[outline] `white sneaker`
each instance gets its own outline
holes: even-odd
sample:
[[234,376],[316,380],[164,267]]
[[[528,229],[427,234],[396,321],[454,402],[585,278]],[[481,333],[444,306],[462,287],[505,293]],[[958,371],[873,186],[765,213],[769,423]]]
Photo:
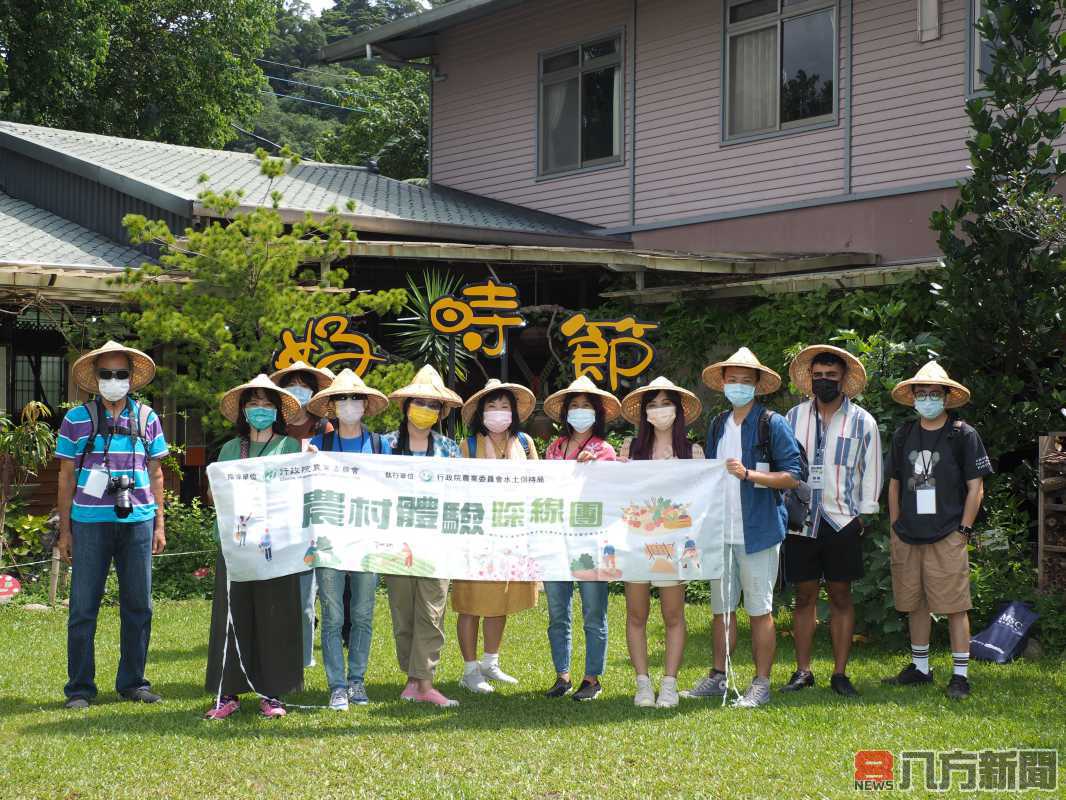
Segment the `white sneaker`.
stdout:
[[335,711],[349,711],[349,705],[348,692],[346,687],[342,687],[333,690],[330,697],[329,708]]
[[655,707],[656,701],[654,689],[648,676],[640,675],[636,679],[637,690],[633,700],[636,707],[649,708]]
[[489,664],[481,662],[479,668],[484,679],[514,685],[519,683],[518,679],[502,671],[498,663],[493,663]]
[[494,687],[485,680],[479,670],[472,672],[465,672],[458,682],[461,686],[474,693],[483,694],[493,693],[495,691]]
[[668,677],[664,677],[662,681],[658,698],[656,705],[657,708],[673,708],[678,706],[679,700],[679,696],[676,678]]

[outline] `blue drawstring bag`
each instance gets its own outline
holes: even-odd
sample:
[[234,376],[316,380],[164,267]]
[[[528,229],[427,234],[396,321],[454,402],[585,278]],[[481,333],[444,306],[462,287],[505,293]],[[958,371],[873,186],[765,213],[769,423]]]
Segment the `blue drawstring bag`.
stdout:
[[1028,637],[1029,629],[1040,616],[1025,603],[1020,601],[1012,601],[1001,608],[993,622],[984,630],[972,637],[970,647],[970,656],[974,659],[1003,664],[1011,661],[1020,656],[1024,650]]

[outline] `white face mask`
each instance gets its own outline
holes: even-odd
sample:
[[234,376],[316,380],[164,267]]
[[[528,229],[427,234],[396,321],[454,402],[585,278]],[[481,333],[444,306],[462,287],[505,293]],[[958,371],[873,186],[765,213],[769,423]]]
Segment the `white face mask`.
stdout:
[[668,406],[649,408],[646,411],[646,415],[650,424],[657,429],[661,430],[665,430],[672,427],[676,418],[676,409],[672,406]]
[[493,433],[501,433],[510,427],[512,420],[512,412],[509,410],[486,410],[483,415],[483,420],[486,428]]
[[116,402],[124,398],[129,393],[130,387],[130,380],[109,379],[111,380],[98,380],[99,393],[107,402]]
[[365,409],[365,401],[361,399],[349,399],[336,402],[337,417],[343,423],[351,425],[360,422],[363,417]]

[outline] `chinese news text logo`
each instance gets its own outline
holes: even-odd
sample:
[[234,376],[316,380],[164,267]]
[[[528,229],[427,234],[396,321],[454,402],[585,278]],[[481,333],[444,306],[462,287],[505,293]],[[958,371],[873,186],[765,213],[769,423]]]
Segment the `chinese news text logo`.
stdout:
[[886,750],[866,750],[856,752],[854,758],[854,789],[866,791],[891,790],[923,790],[937,792],[951,790],[994,792],[1054,791],[1058,788],[1057,775],[1057,750],[1013,749],[1013,750],[949,751],[915,750],[895,754]]

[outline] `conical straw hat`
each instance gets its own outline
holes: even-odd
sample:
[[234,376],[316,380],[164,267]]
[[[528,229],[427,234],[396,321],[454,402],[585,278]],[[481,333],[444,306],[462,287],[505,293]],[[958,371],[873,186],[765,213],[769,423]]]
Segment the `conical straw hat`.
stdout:
[[633,425],[639,426],[641,419],[641,405],[645,394],[656,394],[660,391],[670,391],[677,392],[681,397],[685,424],[690,425],[698,418],[702,410],[702,403],[694,393],[676,385],[667,378],[660,376],[647,385],[631,392],[622,400],[621,407],[622,416]]
[[364,417],[372,417],[384,411],[388,404],[388,399],[382,392],[369,386],[351,369],[345,367],[333,380],[328,387],[317,392],[307,405],[308,412],[318,417],[336,417],[332,399],[339,395],[363,395],[365,399]]
[[603,401],[606,423],[618,418],[621,412],[620,404],[617,398],[609,392],[598,388],[588,376],[582,376],[571,383],[567,388],[554,393],[544,400],[543,410],[549,417],[557,422],[561,422],[561,409],[566,396],[573,394],[582,394],[599,396]]
[[297,361],[286,367],[276,371],[271,374],[270,379],[279,385],[286,375],[297,372],[303,372],[312,376],[316,383],[315,391],[321,391],[329,386],[334,377],[333,373],[326,369],[313,367],[302,361]]
[[960,383],[951,379],[948,374],[937,361],[931,360],[918,370],[914,377],[901,382],[892,390],[891,396],[894,401],[903,405],[913,407],[914,403],[913,393],[910,387],[916,385],[938,385],[950,390],[945,399],[945,408],[952,409],[965,405],[971,400],[971,393],[969,389]]
[[453,391],[447,388],[440,374],[430,365],[425,365],[417,373],[410,384],[389,394],[389,400],[399,403],[406,399],[414,398],[441,401],[445,407],[457,408],[462,406],[462,398]]
[[239,405],[241,396],[244,391],[250,389],[263,389],[269,392],[277,393],[281,400],[282,412],[285,421],[288,422],[298,414],[301,407],[299,402],[292,394],[276,385],[266,374],[261,373],[252,380],[228,390],[222,397],[220,403],[220,411],[225,418],[231,422],[235,423],[240,413]]
[[524,422],[531,414],[535,406],[536,398],[532,391],[526,387],[515,383],[504,383],[494,378],[488,381],[483,389],[473,394],[465,401],[462,407],[462,419],[465,424],[469,424],[477,409],[478,403],[483,396],[490,394],[499,390],[509,391],[515,398],[519,422]]
[[772,393],[780,387],[781,379],[778,373],[761,364],[753,352],[746,347],[742,347],[728,359],[711,365],[705,368],[702,373],[702,380],[709,388],[720,392],[724,390],[724,371],[726,367],[740,367],[758,370],[759,376],[756,386],[756,395],[763,395]]
[[812,387],[811,366],[815,357],[822,353],[830,353],[842,359],[848,367],[841,384],[842,392],[851,399],[864,392],[867,381],[867,374],[865,368],[859,359],[845,349],[829,345],[812,345],[799,352],[789,367],[789,377],[804,396],[811,397],[813,393]]
[[111,354],[122,354],[129,358],[131,367],[130,390],[132,392],[144,387],[154,378],[156,370],[155,362],[145,352],[122,345],[114,341],[110,340],[102,346],[83,355],[76,360],[72,368],[73,380],[78,387],[92,394],[97,394],[99,390],[96,363],[98,357]]

